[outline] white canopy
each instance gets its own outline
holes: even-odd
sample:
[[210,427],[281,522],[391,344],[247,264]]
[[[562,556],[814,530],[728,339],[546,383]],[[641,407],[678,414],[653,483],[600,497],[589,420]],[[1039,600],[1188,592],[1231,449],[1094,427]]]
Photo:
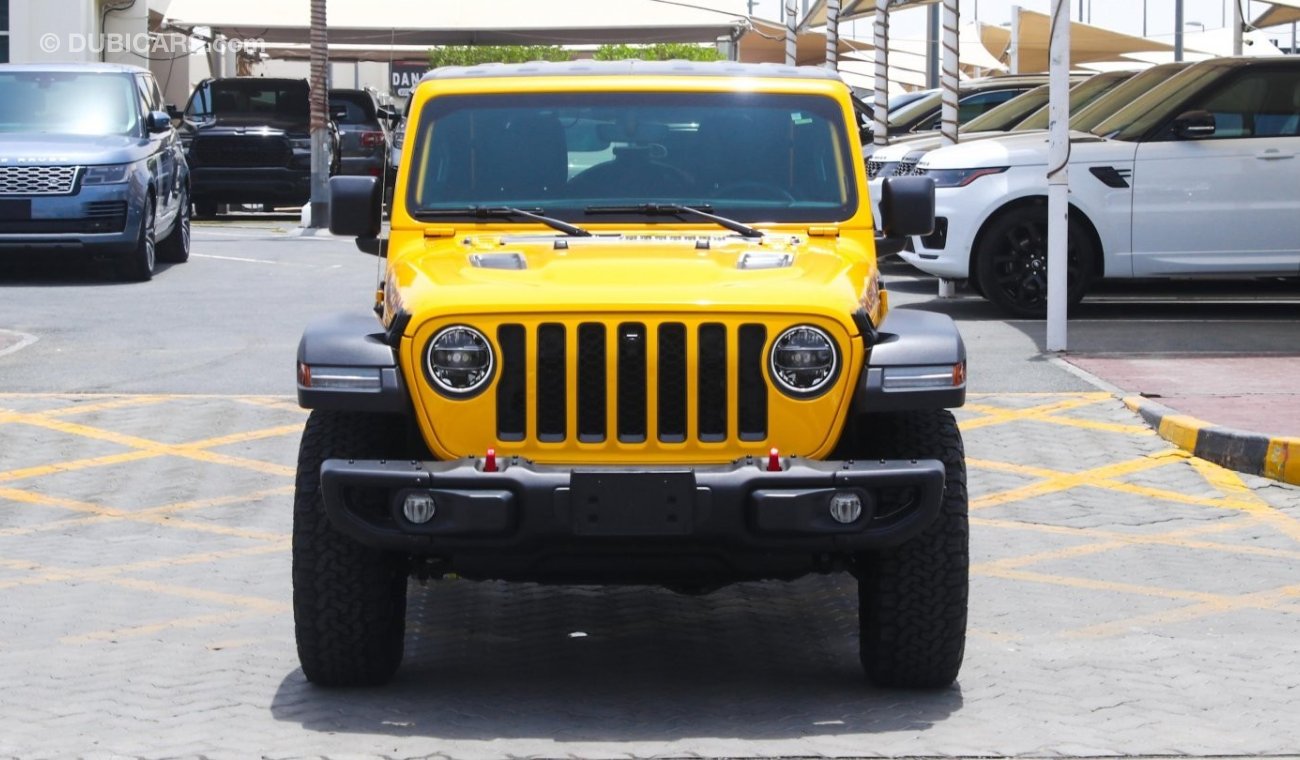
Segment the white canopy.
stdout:
[[[711,0],[720,9],[652,0],[567,0],[543,4],[532,0],[478,0],[460,3],[401,0],[328,0],[327,12],[330,42],[357,45],[538,44],[566,44],[708,42],[741,34],[749,28],[741,0]],[[172,0],[163,12],[164,27],[183,29],[207,27],[230,38],[259,39],[279,43],[309,43],[310,1],[302,0]]]
[[1266,27],[1300,21],[1300,0],[1269,0],[1271,7],[1255,19],[1252,25],[1256,27]]
[[[1100,27],[1074,22],[1070,23],[1070,65],[1098,61],[1113,61],[1126,54],[1156,51],[1173,51],[1173,45],[1141,37],[1124,34]],[[1046,14],[1022,9],[1020,18],[1019,69],[1022,73],[1047,71],[1049,62],[1050,17]],[[986,47],[994,56],[1006,60],[1011,42],[1011,29],[981,23],[981,37]]]

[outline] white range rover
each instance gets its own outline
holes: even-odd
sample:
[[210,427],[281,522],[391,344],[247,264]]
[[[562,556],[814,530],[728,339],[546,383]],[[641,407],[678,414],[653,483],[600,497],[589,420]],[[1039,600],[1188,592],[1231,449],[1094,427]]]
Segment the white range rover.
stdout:
[[[1088,132],[1071,132],[1069,262],[1069,300],[1077,304],[1095,278],[1220,277],[1300,277],[1300,58],[1226,58],[1195,64],[1139,97]],[[917,172],[936,180],[936,228],[899,255],[921,270],[946,279],[968,279],[974,289],[1011,314],[1038,317],[1046,312],[1047,214],[1047,135],[1040,132],[981,141],[931,151],[921,159]]]

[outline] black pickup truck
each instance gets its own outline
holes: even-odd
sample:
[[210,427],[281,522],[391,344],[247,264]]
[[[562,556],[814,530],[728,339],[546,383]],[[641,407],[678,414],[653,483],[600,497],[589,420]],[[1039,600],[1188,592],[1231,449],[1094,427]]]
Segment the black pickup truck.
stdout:
[[[204,80],[197,86],[184,111],[180,133],[192,171],[193,198],[198,216],[215,216],[219,204],[260,204],[268,208],[280,205],[304,205],[310,198],[311,150],[309,84],[302,79],[229,78]],[[332,167],[338,165],[337,131],[331,122]]]

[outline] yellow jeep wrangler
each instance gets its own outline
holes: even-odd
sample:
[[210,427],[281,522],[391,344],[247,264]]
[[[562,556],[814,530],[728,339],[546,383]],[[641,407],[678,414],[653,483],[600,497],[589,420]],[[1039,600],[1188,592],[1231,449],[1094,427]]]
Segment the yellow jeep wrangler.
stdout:
[[[306,329],[298,353],[298,400],[312,411],[302,437],[294,508],[293,576],[297,647],[306,678],[323,685],[375,685],[392,677],[402,658],[408,578],[454,578],[585,584],[657,584],[697,594],[731,583],[846,571],[858,579],[862,666],[874,684],[940,688],[956,679],[964,649],[968,577],[967,500],[962,440],[950,411],[965,398],[965,350],[947,316],[890,308],[880,282],[861,146],[849,90],[836,76],[818,69],[758,65],[631,62],[441,68],[427,75],[414,94],[387,237],[382,238],[382,183],[372,178],[333,178],[330,229],[387,260],[373,309],[322,318]],[[890,180],[881,200],[884,241],[930,232],[934,189],[927,178]]]

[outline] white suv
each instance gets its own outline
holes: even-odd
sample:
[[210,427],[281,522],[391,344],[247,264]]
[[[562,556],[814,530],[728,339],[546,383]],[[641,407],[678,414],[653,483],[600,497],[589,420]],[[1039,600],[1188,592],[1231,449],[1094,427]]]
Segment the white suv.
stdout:
[[[1233,58],[1199,62],[1156,87],[1087,132],[1072,132],[1070,161],[1069,300],[1077,304],[1094,278],[1300,276],[1300,58]],[[933,234],[915,239],[903,258],[924,271],[947,279],[969,279],[974,288],[1007,311],[1020,316],[1042,316],[1046,307],[1046,193],[1047,136],[1043,133],[1029,133],[937,149],[920,160],[919,172],[936,180],[937,220]]]

